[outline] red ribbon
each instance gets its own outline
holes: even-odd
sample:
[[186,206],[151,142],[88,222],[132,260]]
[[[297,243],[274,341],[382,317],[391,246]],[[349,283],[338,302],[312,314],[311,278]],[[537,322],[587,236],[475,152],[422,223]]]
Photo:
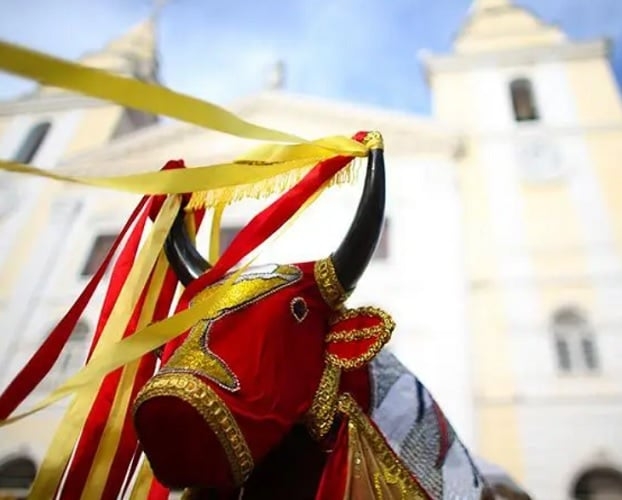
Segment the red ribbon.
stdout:
[[[0,396],[0,420],[6,420],[11,414],[32,392],[44,377],[48,374],[60,355],[84,310],[91,299],[123,238],[145,205],[149,198],[143,197],[132,213],[100,266],[76,301],[24,367]],[[141,217],[146,218],[148,213],[144,212]]]

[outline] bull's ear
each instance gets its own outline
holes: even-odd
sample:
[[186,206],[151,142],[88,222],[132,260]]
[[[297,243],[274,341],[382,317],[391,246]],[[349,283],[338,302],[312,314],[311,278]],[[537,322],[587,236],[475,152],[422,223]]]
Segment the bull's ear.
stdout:
[[371,307],[364,307],[355,309],[346,309],[340,312],[332,319],[330,330],[326,338],[327,346],[327,358],[333,364],[345,370],[360,368],[371,361],[388,341],[395,327],[395,323],[389,315],[380,309]]

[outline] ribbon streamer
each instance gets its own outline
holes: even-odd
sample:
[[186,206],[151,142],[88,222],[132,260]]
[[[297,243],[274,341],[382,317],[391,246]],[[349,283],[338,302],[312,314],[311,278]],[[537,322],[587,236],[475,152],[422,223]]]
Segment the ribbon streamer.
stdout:
[[0,69],[21,77],[32,79],[44,85],[54,86],[161,116],[166,116],[205,128],[248,139],[295,143],[290,145],[268,144],[257,147],[234,163],[212,166],[209,172],[198,168],[114,177],[88,177],[64,175],[6,160],[0,160],[0,170],[23,173],[63,181],[99,187],[105,187],[142,194],[179,194],[252,184],[339,155],[359,157],[367,155],[367,148],[359,142],[343,136],[328,137],[313,141],[309,141],[291,134],[263,127],[247,122],[216,105],[175,92],[158,85],[150,84],[57,58],[15,45],[0,41]]
[[150,84],[61,59],[9,43],[0,41],[0,69],[20,77],[34,80],[43,85],[56,87],[124,105],[128,107],[158,115],[162,115],[213,130],[250,139],[299,143],[307,141],[292,134],[266,128],[244,121],[233,114],[213,104],[175,92],[162,86]]

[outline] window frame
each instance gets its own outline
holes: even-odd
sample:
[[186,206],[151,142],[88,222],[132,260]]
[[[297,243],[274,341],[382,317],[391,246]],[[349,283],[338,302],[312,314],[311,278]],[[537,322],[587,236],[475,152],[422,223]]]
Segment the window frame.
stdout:
[[[94,275],[105,257],[114,243],[118,236],[118,232],[111,228],[108,230],[101,230],[96,232],[88,249],[85,260],[84,259],[80,268],[79,275],[80,279],[88,279]],[[91,264],[99,239],[109,238],[110,242],[102,257],[98,264]]]
[[49,120],[45,120],[37,123],[31,127],[13,156],[13,161],[24,164],[30,164],[35,158],[40,151],[46,139],[49,135],[52,127],[52,122]]
[[556,369],[559,374],[569,376],[583,375],[590,376],[600,375],[602,368],[602,363],[598,351],[597,339],[593,327],[583,312],[573,307],[565,307],[558,309],[551,317],[551,330],[554,347]]
[[[512,113],[514,122],[520,124],[537,123],[541,121],[541,112],[536,93],[535,86],[532,80],[525,76],[517,76],[509,81],[508,86]],[[518,92],[524,92],[528,101],[527,105],[529,106],[528,114],[522,116],[519,99],[521,97]]]

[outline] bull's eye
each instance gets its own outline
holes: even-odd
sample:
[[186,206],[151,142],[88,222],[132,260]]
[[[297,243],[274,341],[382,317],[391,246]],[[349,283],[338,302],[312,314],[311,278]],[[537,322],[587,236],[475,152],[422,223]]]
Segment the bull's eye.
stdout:
[[304,299],[300,297],[295,297],[290,303],[290,309],[295,319],[300,323],[305,319],[308,313],[308,308],[306,303]]

